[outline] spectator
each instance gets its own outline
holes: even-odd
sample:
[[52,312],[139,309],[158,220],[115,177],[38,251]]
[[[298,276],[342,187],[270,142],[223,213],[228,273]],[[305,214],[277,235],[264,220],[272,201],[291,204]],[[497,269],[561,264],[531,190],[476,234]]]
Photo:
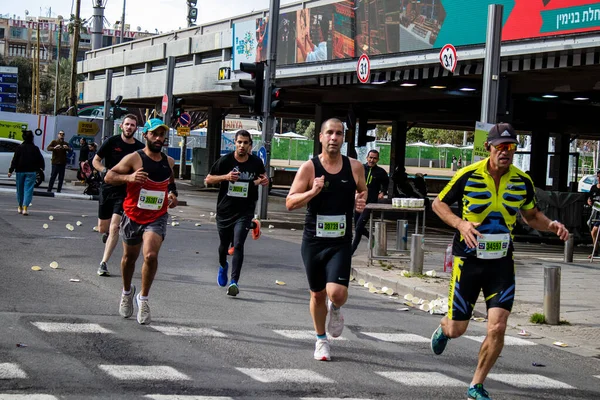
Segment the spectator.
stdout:
[[34,187],[36,180],[36,175],[37,171],[45,169],[45,162],[39,148],[34,143],[33,131],[27,130],[22,133],[23,142],[17,148],[14,154],[7,177],[11,177],[13,171],[16,171],[16,188],[18,207],[18,213],[24,215],[28,215],[28,207],[31,203]]
[[55,180],[58,176],[58,181],[57,192],[60,193],[62,189],[67,161],[67,153],[72,150],[71,148],[65,140],[65,133],[62,129],[58,134],[58,139],[54,140],[48,145],[47,150],[52,152],[52,170],[48,188],[48,192],[52,191]]

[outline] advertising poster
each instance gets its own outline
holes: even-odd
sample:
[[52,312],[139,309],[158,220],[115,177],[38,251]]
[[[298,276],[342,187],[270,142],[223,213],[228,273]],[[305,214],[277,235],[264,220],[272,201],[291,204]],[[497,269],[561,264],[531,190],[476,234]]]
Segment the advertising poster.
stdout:
[[355,50],[354,31],[355,21],[354,2],[349,1],[346,1],[333,4],[332,44],[332,59],[340,59],[351,58],[355,56]]
[[268,18],[260,18],[256,20],[255,32],[256,30],[256,42],[257,44],[256,49],[256,53],[255,62],[261,62],[267,60],[268,44]]
[[474,140],[472,156],[471,163],[476,162],[488,157],[488,152],[485,148],[485,143],[487,139],[488,134],[490,130],[493,126],[493,124],[484,123],[480,122],[476,122],[476,125],[474,135]]
[[232,70],[238,70],[241,62],[256,62],[257,47],[256,32],[256,21],[254,20],[237,23],[233,25],[233,43]]
[[309,44],[309,38],[310,32],[309,28],[310,16],[310,9],[304,9],[297,11],[297,24],[296,22],[297,32],[296,40],[297,46],[296,59],[296,63],[301,63],[305,62],[306,53],[304,49],[308,48]]
[[295,55],[296,49],[296,40],[297,34],[296,30],[297,16],[297,11],[287,13],[280,15],[279,19],[277,55],[277,65],[283,65],[294,64],[296,61]]

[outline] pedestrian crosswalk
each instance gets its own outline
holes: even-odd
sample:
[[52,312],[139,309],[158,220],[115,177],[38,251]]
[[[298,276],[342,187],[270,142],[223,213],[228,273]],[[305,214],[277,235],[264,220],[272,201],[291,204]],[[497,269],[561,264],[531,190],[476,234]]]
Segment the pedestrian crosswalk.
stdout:
[[[167,363],[155,365],[129,363],[125,365],[111,363],[98,363],[97,370],[108,378],[123,383],[177,382],[182,385],[195,379],[194,371],[187,366],[172,366]],[[230,373],[239,375],[238,379],[249,379],[257,384],[320,385],[343,384],[343,376],[337,375],[328,369],[296,368],[255,368],[235,365]],[[457,376],[456,371],[448,371],[432,370],[431,364],[418,370],[393,370],[383,367],[363,372],[373,374],[373,379],[383,378],[391,383],[407,387],[432,387],[438,388],[468,387],[469,381],[463,376]],[[118,324],[86,323],[61,323],[49,321],[32,321],[31,325],[44,334],[117,336],[121,334]],[[422,348],[429,344],[431,338],[412,333],[363,331],[358,328],[356,331],[348,330],[345,337],[335,339],[343,342],[345,346],[356,341],[386,342],[396,344],[416,345]],[[541,375],[524,373],[518,374],[490,373],[489,379],[515,388],[528,389],[575,389],[574,385]],[[223,340],[225,344],[232,339],[230,331],[224,332],[214,327],[198,327],[170,324],[155,324],[148,327],[167,338],[176,337],[190,338],[194,337],[209,340]],[[0,354],[0,380],[20,380],[35,379],[35,372],[13,360],[3,360]],[[314,331],[298,329],[274,329],[270,326],[264,334],[296,341],[315,340]],[[158,400],[227,400],[231,397],[221,397],[192,395],[146,394],[146,398]],[[28,394],[25,398],[17,394],[0,393],[0,400],[19,400],[24,399],[55,400],[55,396],[48,394]],[[505,346],[532,346],[537,344],[533,341],[516,337],[505,336]],[[484,336],[465,335],[465,339],[480,342],[484,341]]]

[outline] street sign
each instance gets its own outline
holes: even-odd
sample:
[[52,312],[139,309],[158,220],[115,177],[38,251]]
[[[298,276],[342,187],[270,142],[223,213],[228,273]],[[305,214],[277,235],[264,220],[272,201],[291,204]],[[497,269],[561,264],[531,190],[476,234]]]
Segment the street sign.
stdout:
[[164,115],[167,113],[168,109],[168,104],[169,98],[167,94],[164,94],[162,100],[162,106],[161,110],[163,115]]
[[266,164],[267,154],[266,149],[264,146],[261,146],[258,151],[258,156],[262,161],[265,166]]
[[177,127],[177,135],[180,136],[189,136],[190,134],[190,128],[186,126],[179,126],[181,127]]
[[191,121],[191,117],[189,113],[185,112],[179,117],[178,121],[181,126],[187,126],[189,125]]
[[361,83],[368,83],[370,79],[370,60],[366,54],[362,54],[358,59],[356,71],[358,79]]
[[457,52],[454,46],[450,44],[446,44],[446,45],[442,47],[439,57],[441,65],[447,70],[454,73],[457,63]]

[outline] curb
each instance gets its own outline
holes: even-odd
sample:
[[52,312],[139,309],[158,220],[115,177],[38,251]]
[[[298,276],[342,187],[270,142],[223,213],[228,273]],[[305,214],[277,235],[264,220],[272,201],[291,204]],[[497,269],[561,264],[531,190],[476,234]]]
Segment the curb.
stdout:
[[[89,195],[70,193],[61,193],[42,191],[35,191],[34,189],[33,196],[50,197],[54,197],[66,199],[71,199],[92,200],[97,201],[99,196],[95,195]],[[12,189],[0,188],[0,193],[16,193],[16,189]]]

